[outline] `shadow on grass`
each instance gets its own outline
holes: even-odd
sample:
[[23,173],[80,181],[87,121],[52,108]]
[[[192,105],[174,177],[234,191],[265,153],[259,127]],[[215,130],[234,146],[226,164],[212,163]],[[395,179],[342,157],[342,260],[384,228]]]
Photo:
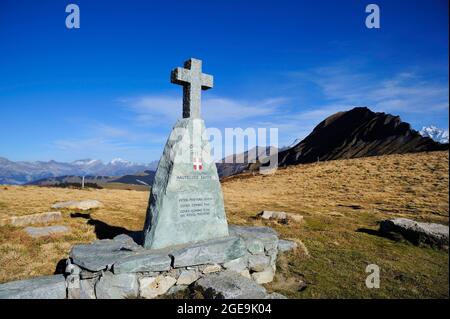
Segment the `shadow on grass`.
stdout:
[[112,239],[118,235],[125,234],[131,237],[138,244],[142,244],[143,231],[132,231],[127,229],[123,227],[116,226],[112,226],[100,220],[95,219],[91,217],[90,213],[71,213],[71,218],[79,218],[86,219],[88,225],[94,226],[94,231],[98,239]]
[[388,233],[377,230],[365,228],[359,228],[358,227],[357,232],[367,233],[365,234],[373,235],[379,237],[386,238],[397,242],[402,241],[404,240],[403,236],[397,233],[391,232]]

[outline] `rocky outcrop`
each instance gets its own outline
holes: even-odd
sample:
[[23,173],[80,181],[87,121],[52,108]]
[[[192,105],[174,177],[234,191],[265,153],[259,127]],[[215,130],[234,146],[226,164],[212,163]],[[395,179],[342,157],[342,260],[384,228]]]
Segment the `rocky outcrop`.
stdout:
[[422,244],[426,244],[441,248],[449,246],[449,226],[433,223],[425,223],[403,218],[397,218],[392,220],[385,220],[380,222],[380,232],[386,234],[396,233],[399,234],[406,239],[417,245]]
[[336,113],[327,118],[314,128],[313,132],[295,146],[278,153],[278,160],[279,166],[284,166],[321,161],[383,155],[429,151],[448,150],[449,145],[436,142],[428,137],[423,137],[416,131],[411,129],[410,124],[401,121],[400,117],[384,113],[376,113],[365,107],[357,107],[349,111]]

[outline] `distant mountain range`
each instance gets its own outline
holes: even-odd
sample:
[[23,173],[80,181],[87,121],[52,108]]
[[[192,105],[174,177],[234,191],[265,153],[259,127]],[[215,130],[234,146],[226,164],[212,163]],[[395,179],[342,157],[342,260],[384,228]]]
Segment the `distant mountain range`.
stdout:
[[422,136],[431,138],[435,141],[441,143],[449,143],[449,131],[447,130],[442,129],[435,127],[437,126],[429,125],[431,126],[422,127],[422,128],[419,132]]
[[[419,132],[411,129],[410,124],[401,121],[399,117],[384,113],[376,113],[365,107],[357,107],[351,110],[334,114],[324,120],[303,140],[298,140],[291,146],[279,149],[271,147],[259,147],[243,153],[229,156],[216,163],[218,173],[220,178],[226,177],[258,168],[259,160],[272,152],[273,156],[278,156],[278,166],[283,166],[322,161],[401,153],[444,150],[448,150],[448,131],[441,130],[433,126],[425,127]],[[0,184],[20,184],[51,185],[65,183],[81,183],[81,176],[86,176],[85,182],[100,185],[107,183],[114,183],[144,185],[152,185],[158,161],[147,164],[138,164],[119,159],[106,163],[101,161],[88,159],[75,161],[71,163],[64,163],[52,161],[46,162],[14,162],[0,156]]]
[[156,170],[158,161],[152,162],[148,164],[140,164],[127,161],[120,159],[115,159],[107,163],[97,160],[87,159],[79,160],[69,163],[58,162],[54,161],[44,162],[40,161],[32,162],[21,161],[15,162],[9,160],[5,158],[0,157],[0,184],[23,184],[42,179],[66,176],[99,176],[103,177],[120,176],[142,172],[148,170],[152,171]]

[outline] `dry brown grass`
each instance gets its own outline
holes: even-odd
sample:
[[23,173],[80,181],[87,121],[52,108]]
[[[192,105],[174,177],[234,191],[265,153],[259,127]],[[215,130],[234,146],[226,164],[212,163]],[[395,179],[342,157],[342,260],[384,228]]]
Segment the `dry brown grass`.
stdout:
[[[300,240],[308,247],[310,258],[298,250],[280,258],[278,275],[273,283],[266,286],[270,290],[278,291],[294,298],[444,297],[448,297],[448,253],[425,247],[417,247],[408,243],[397,243],[369,232],[376,229],[378,220],[401,216],[423,221],[430,221],[448,224],[449,199],[448,194],[448,177],[449,159],[448,152],[397,155],[326,162],[290,167],[276,171],[274,175],[240,176],[229,179],[222,184],[229,223],[268,225],[279,231],[281,237]],[[53,273],[56,263],[67,256],[71,246],[76,243],[91,241],[106,231],[111,233],[124,231],[121,227],[134,232],[143,227],[149,192],[126,190],[79,190],[32,187],[0,187],[0,218],[49,211],[52,204],[58,201],[90,199],[97,199],[105,203],[104,207],[90,213],[95,225],[87,223],[87,219],[70,217],[70,212],[64,212],[64,223],[72,228],[71,234],[40,239],[30,239],[21,228],[0,227],[0,282]],[[285,225],[271,222],[262,222],[253,218],[260,210],[280,210],[305,216],[305,222]],[[365,286],[365,265],[375,263],[382,267],[381,288],[369,290]],[[309,284],[305,290],[299,292],[299,284],[303,281]]]

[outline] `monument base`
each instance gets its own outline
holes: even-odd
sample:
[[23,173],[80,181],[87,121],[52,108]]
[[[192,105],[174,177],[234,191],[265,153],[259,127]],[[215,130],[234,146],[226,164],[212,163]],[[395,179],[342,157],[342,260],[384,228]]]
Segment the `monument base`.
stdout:
[[26,281],[14,282],[0,285],[0,298],[51,298],[86,299],[152,298],[182,292],[186,298],[194,294],[201,294],[206,298],[283,298],[277,294],[267,294],[265,288],[259,285],[272,281],[276,270],[276,259],[279,251],[285,251],[286,241],[279,240],[277,232],[268,227],[255,227],[229,226],[230,236],[188,245],[178,246],[157,250],[146,250],[127,235],[120,235],[111,240],[99,240],[89,244],[77,245],[72,248],[67,264],[65,278],[66,293],[57,295],[42,293],[43,288],[51,290],[53,286],[58,287],[64,282],[64,277],[60,275],[55,276],[55,280],[46,279],[47,286],[39,286],[39,278]]

